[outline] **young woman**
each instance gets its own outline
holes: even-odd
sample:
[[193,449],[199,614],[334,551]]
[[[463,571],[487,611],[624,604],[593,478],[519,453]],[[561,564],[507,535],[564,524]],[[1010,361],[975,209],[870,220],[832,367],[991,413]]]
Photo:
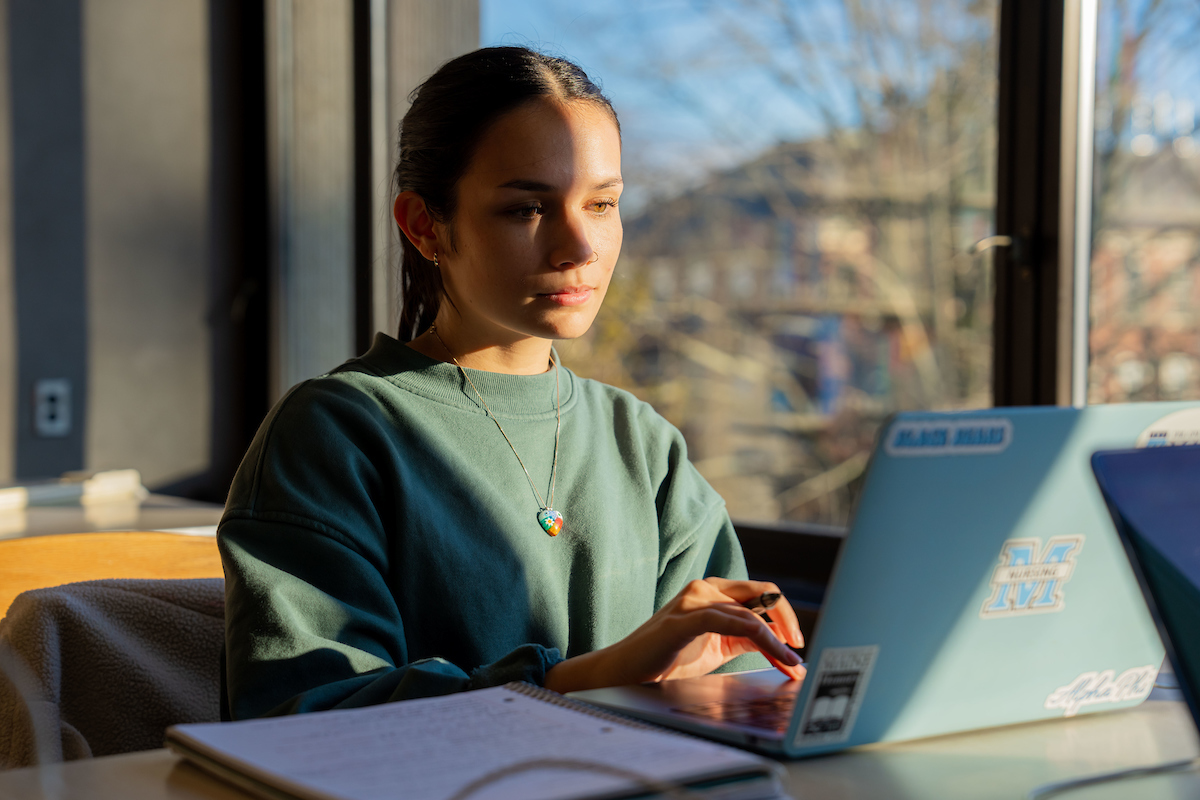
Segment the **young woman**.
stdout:
[[776,587],[749,580],[723,501],[689,463],[680,432],[631,394],[574,375],[560,364],[551,342],[583,335],[599,311],[620,250],[621,139],[617,120],[609,101],[576,65],[521,48],[483,49],[447,63],[418,90],[402,125],[394,212],[404,243],[401,340],[379,335],[369,353],[290,391],[265,420],[234,481],[218,536],[227,578],[227,709],[234,719],[392,701],[526,680],[560,691],[674,678],[763,665],[759,651],[793,678],[804,674],[789,644],[801,645],[800,629],[786,600],[774,607],[770,626],[741,604]]

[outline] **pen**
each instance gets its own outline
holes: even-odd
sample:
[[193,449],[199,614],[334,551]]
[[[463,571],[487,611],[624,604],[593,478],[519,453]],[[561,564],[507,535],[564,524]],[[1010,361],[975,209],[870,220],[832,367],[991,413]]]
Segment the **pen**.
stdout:
[[[767,610],[775,606],[782,597],[781,593],[775,592],[773,593],[763,593],[759,597],[743,602],[742,606],[755,613],[770,625],[773,621],[767,613]],[[800,664],[804,663],[800,649],[787,645],[800,659]],[[779,666],[771,656],[764,653],[775,666]]]
[[766,612],[776,605],[782,594],[776,592],[774,593],[763,593],[758,597],[742,603],[743,607],[759,615],[762,619],[768,623],[774,622]]

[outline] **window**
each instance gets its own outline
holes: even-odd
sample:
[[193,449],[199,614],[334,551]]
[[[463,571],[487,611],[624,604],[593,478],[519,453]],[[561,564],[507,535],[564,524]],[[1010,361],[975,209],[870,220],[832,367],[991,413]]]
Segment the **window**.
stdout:
[[627,192],[622,204],[626,241],[605,306],[588,337],[561,347],[565,363],[580,373],[627,389],[653,405],[684,432],[693,461],[742,521],[845,524],[878,427],[887,414],[900,409],[981,407],[992,404],[992,272],[989,252],[975,253],[971,244],[992,234],[995,203],[997,56],[997,1],[908,3],[795,0],[791,2],[614,2],[588,12],[565,0],[518,4],[483,0],[481,34],[483,44],[525,44],[565,54],[601,80],[622,118]]
[[1097,44],[1089,331],[1088,402],[1200,399],[1200,142],[1197,123],[1200,106],[1200,6],[1181,0],[1103,0],[1099,5]]

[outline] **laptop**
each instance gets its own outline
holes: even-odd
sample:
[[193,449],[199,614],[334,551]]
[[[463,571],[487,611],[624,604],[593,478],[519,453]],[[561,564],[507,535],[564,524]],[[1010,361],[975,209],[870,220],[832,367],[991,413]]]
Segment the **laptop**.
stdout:
[[[772,754],[802,757],[875,742],[902,740],[1054,717],[1064,717],[1136,705],[1150,693],[1163,658],[1163,647],[1088,466],[1096,450],[1176,443],[1200,416],[1198,403],[1146,403],[1114,406],[1005,408],[953,413],[899,413],[883,426],[808,649],[808,675],[803,682],[789,682],[775,669],[577,692],[572,697],[660,724]],[[1114,679],[1119,689],[1101,692]]]
[[[1092,468],[1161,637],[1178,682],[1178,688],[1200,728],[1200,638],[1195,634],[1200,628],[1200,446],[1100,452],[1092,457]],[[1196,424],[1196,443],[1200,443],[1200,424]]]

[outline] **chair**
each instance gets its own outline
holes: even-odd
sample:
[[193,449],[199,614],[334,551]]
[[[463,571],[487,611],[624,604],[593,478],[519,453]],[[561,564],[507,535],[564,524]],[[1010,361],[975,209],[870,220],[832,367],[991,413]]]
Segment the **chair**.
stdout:
[[[22,767],[37,762],[113,754],[161,747],[165,728],[174,723],[219,720],[220,650],[223,642],[224,584],[214,539],[166,534],[122,533],[38,537],[0,542],[0,604],[17,594],[0,625],[0,646],[23,661],[32,684],[21,698],[13,682],[0,679],[0,768]],[[35,724],[50,732],[39,755],[35,738]],[[107,579],[65,582],[97,576]]]

